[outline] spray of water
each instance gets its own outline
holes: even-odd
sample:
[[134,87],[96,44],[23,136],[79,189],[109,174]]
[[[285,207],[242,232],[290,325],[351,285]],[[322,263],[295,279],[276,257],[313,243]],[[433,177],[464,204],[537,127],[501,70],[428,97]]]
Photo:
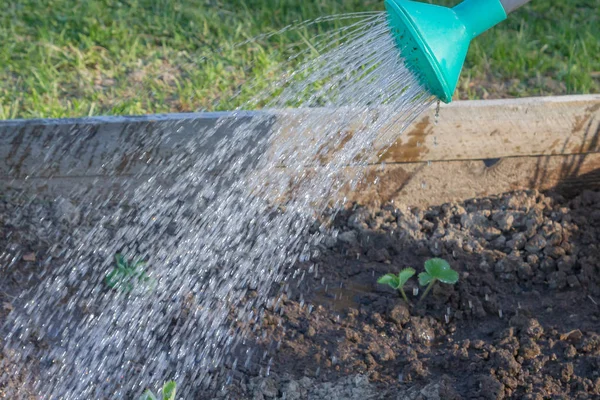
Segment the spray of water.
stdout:
[[[382,12],[357,16],[355,22],[333,34],[316,37],[307,51],[313,55],[242,107],[262,110],[251,114],[240,110],[226,115],[213,126],[188,139],[178,155],[139,185],[122,184],[121,195],[99,204],[97,199],[88,199],[95,210],[94,223],[71,232],[63,239],[68,245],[64,265],[47,272],[36,289],[26,297],[23,306],[11,313],[7,346],[15,356],[4,367],[17,369],[34,356],[41,375],[29,376],[33,389],[45,399],[125,398],[142,392],[145,387],[169,378],[177,379],[183,398],[193,398],[199,388],[218,388],[233,369],[261,363],[247,344],[257,332],[251,331],[252,322],[260,320],[263,307],[280,307],[277,296],[292,278],[296,263],[315,256],[313,250],[327,229],[314,224],[326,206],[342,207],[345,200],[336,194],[360,181],[369,156],[383,150],[433,101],[416,77],[404,67]],[[102,280],[113,267],[115,252],[145,260],[155,287],[150,292],[146,285],[137,285],[132,292],[108,291]],[[42,352],[30,345],[32,340],[53,339],[52,349]],[[147,146],[170,137],[146,137]]]

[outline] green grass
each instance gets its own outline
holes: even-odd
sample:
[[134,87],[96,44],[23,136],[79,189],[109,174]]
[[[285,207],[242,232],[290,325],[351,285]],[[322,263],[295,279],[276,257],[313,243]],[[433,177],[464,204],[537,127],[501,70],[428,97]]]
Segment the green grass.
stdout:
[[[303,45],[304,41],[315,34],[341,26],[342,22],[327,23],[258,40],[240,48],[234,45],[261,34],[275,31],[291,23],[337,13],[383,10],[381,0],[33,0],[6,1],[0,13],[0,118],[67,117],[103,114],[136,114],[206,110],[212,110],[219,101],[219,109],[232,108],[273,80],[273,69],[284,57],[286,48]],[[471,49],[459,87],[458,97],[477,98],[595,92],[600,92],[600,11],[595,0],[565,0],[561,2],[536,0],[516,13],[506,22],[477,39]],[[234,100],[228,100],[239,88],[250,81],[253,87]]]

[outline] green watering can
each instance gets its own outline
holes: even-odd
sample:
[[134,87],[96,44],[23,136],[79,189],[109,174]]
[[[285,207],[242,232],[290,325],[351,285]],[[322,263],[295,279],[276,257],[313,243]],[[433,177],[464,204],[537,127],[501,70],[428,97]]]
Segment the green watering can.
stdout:
[[506,19],[508,14],[531,0],[466,0],[452,8],[405,0],[385,0],[389,23],[398,47],[408,66],[421,77],[423,84],[437,97],[446,103],[450,103],[458,81],[471,40],[485,31]]

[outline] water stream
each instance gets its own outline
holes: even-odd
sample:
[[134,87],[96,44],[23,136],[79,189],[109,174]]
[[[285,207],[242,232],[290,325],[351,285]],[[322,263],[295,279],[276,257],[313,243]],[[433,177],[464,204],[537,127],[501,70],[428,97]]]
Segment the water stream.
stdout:
[[[283,74],[268,90],[260,93],[239,109],[262,109],[254,114],[236,110],[187,141],[178,155],[152,175],[122,183],[119,193],[126,194],[97,204],[98,199],[87,199],[94,222],[62,235],[66,250],[63,264],[47,271],[34,292],[27,294],[21,307],[11,312],[6,346],[14,355],[4,366],[15,371],[34,355],[41,375],[30,374],[30,383],[43,399],[65,399],[128,398],[143,391],[146,387],[170,378],[177,380],[182,398],[193,398],[198,387],[216,387],[226,381],[233,369],[259,362],[250,345],[253,334],[250,322],[261,318],[261,307],[278,307],[277,296],[294,278],[296,263],[315,257],[315,246],[328,229],[314,224],[326,207],[342,208],[346,200],[338,193],[359,183],[372,155],[382,153],[415,118],[434,103],[413,74],[405,68],[388,28],[383,12],[351,16],[355,21],[331,35],[318,36],[311,43],[311,56],[292,71]],[[139,284],[130,293],[106,289],[104,277],[114,266],[115,252],[146,261],[154,288]],[[56,345],[41,354],[30,341],[50,338]],[[147,141],[169,141],[165,136]],[[110,213],[101,211],[110,202]]]

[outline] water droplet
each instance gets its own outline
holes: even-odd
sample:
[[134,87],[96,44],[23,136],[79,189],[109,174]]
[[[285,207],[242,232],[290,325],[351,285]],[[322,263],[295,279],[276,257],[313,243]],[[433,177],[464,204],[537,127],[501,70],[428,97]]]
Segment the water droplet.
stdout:
[[305,271],[303,271],[299,281],[299,283],[303,281],[305,277]]

